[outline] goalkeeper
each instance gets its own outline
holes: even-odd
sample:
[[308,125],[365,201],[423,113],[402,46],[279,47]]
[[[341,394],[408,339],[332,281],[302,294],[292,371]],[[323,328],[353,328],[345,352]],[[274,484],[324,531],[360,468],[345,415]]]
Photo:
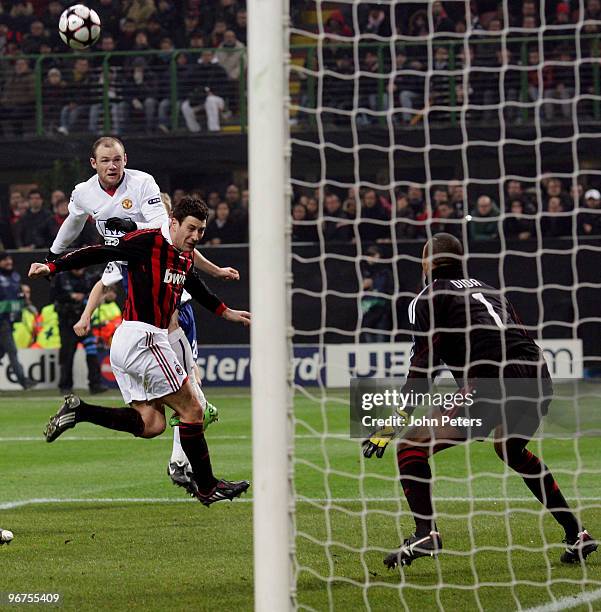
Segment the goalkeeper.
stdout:
[[[462,425],[441,424],[440,411],[436,409],[429,414],[434,425],[410,427],[401,437],[397,447],[397,460],[401,484],[416,525],[416,532],[402,546],[384,559],[385,566],[409,565],[418,557],[436,555],[442,548],[442,541],[436,523],[432,505],[430,455],[473,438],[482,440],[494,431],[494,447],[498,457],[524,478],[525,484],[564,529],[566,547],[560,558],[563,563],[579,563],[597,549],[597,544],[571,511],[551,472],[526,446],[538,428],[551,400],[552,384],[541,350],[522,327],[510,303],[498,295],[499,291],[477,280],[465,278],[461,264],[462,244],[450,234],[440,233],[429,240],[423,249],[422,266],[426,279],[431,281],[409,305],[409,317],[414,333],[414,341],[408,378],[402,390],[403,394],[427,391],[437,369],[446,363],[460,387],[466,381],[470,389],[484,392],[472,406],[455,406],[451,415]],[[381,457],[387,445],[397,434],[393,429],[382,429],[363,443],[363,455]],[[520,383],[519,399],[498,401],[503,395],[503,387],[510,381]],[[472,425],[466,426],[467,417],[473,418]]]

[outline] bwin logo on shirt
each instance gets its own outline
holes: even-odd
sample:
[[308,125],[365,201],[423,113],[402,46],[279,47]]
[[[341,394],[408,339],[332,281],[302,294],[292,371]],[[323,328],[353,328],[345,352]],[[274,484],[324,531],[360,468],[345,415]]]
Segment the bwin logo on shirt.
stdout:
[[175,272],[167,268],[163,281],[167,283],[179,285],[184,284],[186,279],[186,274],[182,273]]

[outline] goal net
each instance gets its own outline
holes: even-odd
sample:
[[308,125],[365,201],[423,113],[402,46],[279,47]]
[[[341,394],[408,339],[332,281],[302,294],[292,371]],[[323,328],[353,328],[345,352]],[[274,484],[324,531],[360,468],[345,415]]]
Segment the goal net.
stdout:
[[562,2],[341,2],[291,2],[289,89],[289,134],[292,231],[291,252],[295,399],[290,415],[294,433],[291,443],[291,605],[310,610],[359,609],[561,609],[578,605],[591,610],[601,605],[601,576],[597,556],[571,566],[561,564],[563,530],[530,492],[522,477],[496,457],[491,439],[450,448],[430,459],[434,510],[444,544],[441,554],[389,572],[381,561],[416,529],[398,477],[394,443],[381,458],[364,459],[358,439],[350,437],[349,387],[353,378],[401,379],[407,374],[411,345],[410,304],[422,288],[421,255],[425,240],[440,232],[452,233],[462,242],[469,276],[491,285],[512,302],[527,329],[543,349],[555,384],[555,397],[549,413],[528,448],[548,466],[581,524],[598,537],[601,516],[598,379],[601,327],[598,305],[601,251],[601,175],[597,152],[601,103],[599,43],[601,8],[597,0]]

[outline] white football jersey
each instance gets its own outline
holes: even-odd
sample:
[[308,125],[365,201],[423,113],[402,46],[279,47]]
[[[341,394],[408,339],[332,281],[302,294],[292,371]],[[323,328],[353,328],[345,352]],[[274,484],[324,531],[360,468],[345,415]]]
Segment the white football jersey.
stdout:
[[97,175],[92,176],[88,181],[78,184],[73,191],[69,205],[69,212],[75,216],[90,215],[95,220],[98,231],[102,236],[107,237],[122,236],[123,232],[106,230],[105,221],[112,217],[132,220],[138,224],[138,229],[144,229],[140,225],[147,227],[160,227],[167,219],[167,215],[161,199],[160,189],[152,176],[144,172],[125,168],[123,180],[112,197],[100,185]]
[[151,175],[141,171],[126,168],[122,181],[112,196],[101,187],[96,174],[88,180],[77,185],[71,195],[69,206],[69,216],[62,225],[51,247],[53,253],[60,254],[65,251],[80,233],[89,215],[94,219],[98,231],[105,240],[121,236],[124,232],[107,230],[105,226],[108,218],[117,217],[134,221],[139,229],[143,229],[160,227],[168,217],[162,202],[159,187]]

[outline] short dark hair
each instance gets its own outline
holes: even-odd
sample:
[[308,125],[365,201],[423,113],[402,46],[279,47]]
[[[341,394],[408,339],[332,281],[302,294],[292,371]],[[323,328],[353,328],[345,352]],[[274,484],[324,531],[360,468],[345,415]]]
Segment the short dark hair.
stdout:
[[35,188],[33,189],[31,189],[28,193],[28,198],[36,194],[43,198],[43,194],[42,193],[39,189]]
[[95,159],[96,158],[97,150],[100,146],[111,146],[115,144],[120,145],[125,153],[125,146],[123,142],[118,137],[112,136],[102,136],[95,141],[92,146],[91,153],[91,157]]
[[461,242],[454,236],[448,233],[442,232],[432,237],[428,242],[428,254],[432,257],[432,261],[436,266],[453,265],[461,264],[461,257],[464,253],[463,246]]
[[187,216],[191,216],[201,221],[206,221],[209,214],[209,210],[205,202],[199,198],[186,195],[176,204],[172,206],[171,216],[181,223]]

